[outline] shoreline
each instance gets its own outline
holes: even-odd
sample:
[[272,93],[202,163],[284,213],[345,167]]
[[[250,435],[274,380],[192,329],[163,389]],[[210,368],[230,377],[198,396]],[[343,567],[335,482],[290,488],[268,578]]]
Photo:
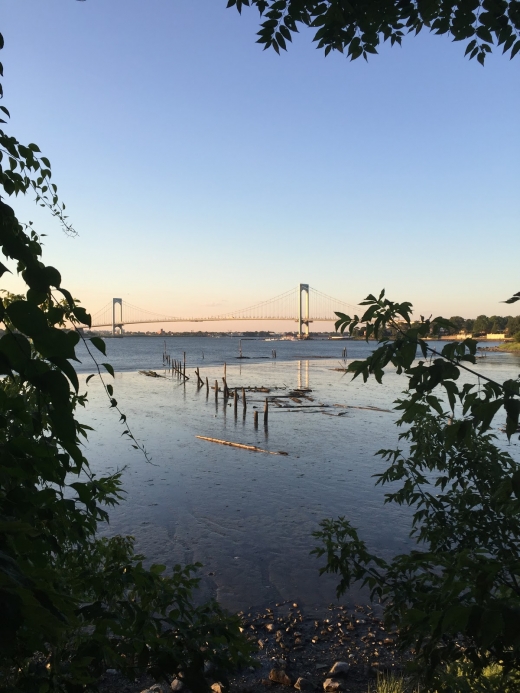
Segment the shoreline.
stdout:
[[[230,677],[229,690],[208,675],[208,681],[215,693],[264,693],[272,689],[273,693],[289,689],[295,689],[308,692],[329,690],[346,691],[350,693],[367,693],[378,674],[402,674],[406,657],[397,654],[395,633],[387,632],[381,620],[380,607],[367,605],[330,605],[322,607],[326,613],[321,619],[295,602],[287,601],[266,608],[259,612],[237,612],[243,620],[243,630],[259,650],[252,655],[256,665],[238,672]],[[157,684],[148,676],[133,682],[126,681],[115,670],[107,670],[100,682],[100,693],[167,693],[172,690],[190,692],[178,680],[174,686],[170,681]],[[334,675],[330,672],[336,663],[342,663],[341,674]],[[334,683],[324,686],[330,679]]]

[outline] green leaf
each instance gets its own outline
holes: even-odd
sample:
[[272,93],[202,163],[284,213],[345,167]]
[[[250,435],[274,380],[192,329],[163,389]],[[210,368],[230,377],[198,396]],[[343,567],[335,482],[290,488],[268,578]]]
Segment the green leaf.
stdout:
[[19,373],[23,371],[31,357],[31,347],[30,343],[26,337],[20,334],[7,333],[0,338],[0,351],[6,358],[11,368]]
[[6,308],[6,312],[15,327],[23,333],[32,338],[35,338],[47,332],[49,328],[44,312],[34,304],[27,301],[15,301]]
[[61,370],[68,377],[74,388],[77,394],[79,388],[79,382],[78,377],[76,371],[72,365],[67,359],[59,357],[51,357],[49,360]]
[[73,331],[66,331],[53,327],[49,327],[47,331],[39,336],[34,338],[34,347],[41,355],[47,358],[58,357],[67,359],[78,360],[74,351],[80,337]]
[[114,376],[114,370],[110,363],[103,363],[101,364],[113,378]]
[[506,434],[509,440],[513,434],[517,431],[519,422],[520,412],[520,400],[514,399],[509,399],[504,402],[504,407],[506,411],[507,415],[506,420]]
[[91,336],[90,341],[102,354],[106,356],[106,346],[104,340],[98,337],[92,337]]
[[76,306],[72,312],[76,319],[83,325],[87,325],[90,329],[91,325],[91,317],[89,313],[87,313],[86,309],[82,307]]

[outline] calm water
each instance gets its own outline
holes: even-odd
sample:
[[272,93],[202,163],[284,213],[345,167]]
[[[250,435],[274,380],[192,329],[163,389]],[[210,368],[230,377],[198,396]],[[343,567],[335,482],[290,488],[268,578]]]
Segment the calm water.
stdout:
[[[226,608],[241,609],[283,599],[297,599],[312,607],[334,600],[334,578],[318,576],[319,561],[308,554],[317,542],[311,537],[321,518],[347,515],[372,547],[387,557],[408,547],[408,511],[383,504],[383,489],[374,486],[372,475],[385,467],[374,452],[398,444],[394,413],[355,408],[370,406],[388,410],[405,382],[390,372],[383,386],[354,382],[337,370],[345,346],[349,359],[366,357],[370,348],[363,342],[328,341],[290,342],[242,341],[243,354],[252,358],[238,361],[238,338],[166,338],[167,352],[177,359],[186,351],[189,380],[184,386],[176,379],[152,379],[138,374],[135,369],[153,369],[162,374],[163,338],[107,339],[108,359],[116,367],[115,394],[135,434],[151,454],[151,465],[122,438],[117,414],[111,410],[95,378],[88,383],[89,405],[79,418],[94,427],[87,449],[93,470],[99,475],[125,466],[123,480],[128,499],[111,512],[111,524],[104,532],[132,534],[149,560],[167,563],[202,561],[202,595],[215,595]],[[309,387],[316,402],[332,405],[321,412],[306,408],[290,412],[271,406],[268,429],[253,427],[253,408],[263,409],[263,395],[250,393],[245,415],[240,403],[236,419],[232,408],[196,386],[192,368],[199,366],[203,378],[221,379],[225,360],[229,387],[265,386],[282,388]],[[478,370],[497,379],[516,376],[520,369],[520,358],[507,354],[491,354],[478,363]],[[288,456],[276,456],[217,445],[195,438],[198,434],[287,452]],[[80,367],[82,382],[92,370],[85,357]],[[288,393],[282,389],[271,391],[270,395]],[[518,445],[508,448],[516,457]],[[278,359],[262,358],[271,356],[274,348]]]

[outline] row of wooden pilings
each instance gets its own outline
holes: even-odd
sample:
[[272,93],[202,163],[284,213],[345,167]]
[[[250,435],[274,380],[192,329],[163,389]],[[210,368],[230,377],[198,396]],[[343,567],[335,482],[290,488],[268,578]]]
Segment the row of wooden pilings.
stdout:
[[[238,415],[238,402],[240,398],[238,392],[238,387],[230,390],[227,384],[227,364],[224,363],[223,389],[219,389],[219,384],[217,378],[211,388],[215,390],[215,402],[218,402],[218,395],[220,390],[223,394],[224,404],[227,405],[227,402],[233,392],[233,405],[235,417]],[[185,382],[190,377],[186,375],[186,352],[183,352],[183,360],[179,361],[172,359],[170,355],[165,352],[163,354],[163,364],[168,366],[168,370],[171,370],[172,376],[176,374],[178,378],[183,378]],[[208,376],[204,381],[200,375],[200,371],[198,367],[194,370],[197,377],[197,386],[199,389],[205,385],[207,396],[209,396],[210,387]],[[268,426],[269,405],[267,396],[264,403],[263,420],[264,426]],[[247,408],[246,391],[244,387],[241,388],[241,397],[244,413],[244,415]],[[253,414],[253,422],[255,427],[258,427],[259,410],[255,410]]]

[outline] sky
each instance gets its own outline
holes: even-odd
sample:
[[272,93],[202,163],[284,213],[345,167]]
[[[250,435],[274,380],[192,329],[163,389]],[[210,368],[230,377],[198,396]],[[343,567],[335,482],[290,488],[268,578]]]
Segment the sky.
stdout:
[[[285,292],[301,282],[353,305],[384,288],[392,300],[413,302],[418,315],[517,314],[515,307],[499,303],[519,290],[520,212],[520,55],[512,61],[498,49],[483,67],[464,57],[464,44],[426,33],[405,38],[402,47],[385,46],[367,62],[316,51],[311,30],[303,30],[280,56],[257,45],[258,11],[226,9],[226,0],[0,0],[3,33],[4,103],[12,115],[7,130],[22,142],[35,142],[52,162],[53,178],[79,236],[65,237],[55,220],[28,199],[11,201],[21,221],[32,220],[40,233],[46,233],[44,261],[60,269],[64,284],[93,314],[115,296],[155,313],[202,316],[243,308]],[[17,290],[20,280],[3,275],[3,288]]]

